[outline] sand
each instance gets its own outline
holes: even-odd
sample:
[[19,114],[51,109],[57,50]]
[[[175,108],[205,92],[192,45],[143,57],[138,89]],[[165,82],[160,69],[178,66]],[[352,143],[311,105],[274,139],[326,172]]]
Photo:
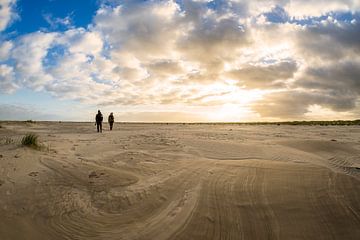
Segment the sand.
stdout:
[[[56,123],[46,122],[28,123],[0,122],[0,239],[157,239],[321,239],[360,239],[360,126],[254,126],[240,125],[122,124],[116,123],[112,132],[106,130],[101,134],[96,133],[94,123]],[[23,147],[18,143],[27,132],[38,133],[43,146],[40,150]]]

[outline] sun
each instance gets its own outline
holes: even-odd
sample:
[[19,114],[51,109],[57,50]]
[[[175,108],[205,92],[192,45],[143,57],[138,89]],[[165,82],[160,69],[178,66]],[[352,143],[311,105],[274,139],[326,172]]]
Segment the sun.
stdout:
[[214,108],[213,111],[209,112],[207,115],[207,117],[209,121],[222,122],[231,122],[244,121],[248,116],[251,113],[250,110],[245,107],[234,104],[224,104],[224,105]]
[[262,98],[265,93],[264,91],[250,90],[244,90],[238,89],[237,91],[227,95],[223,99],[225,103],[217,106],[212,107],[207,113],[206,116],[209,121],[224,122],[252,121],[258,117],[258,114],[252,111],[251,104],[258,100],[262,99]]

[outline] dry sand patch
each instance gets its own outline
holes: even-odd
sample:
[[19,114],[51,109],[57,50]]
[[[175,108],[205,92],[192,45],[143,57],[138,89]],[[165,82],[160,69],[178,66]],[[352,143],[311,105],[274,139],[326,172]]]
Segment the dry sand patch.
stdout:
[[[360,130],[355,126],[343,126],[323,128],[312,126],[230,126],[226,125],[136,124],[117,124],[114,131],[96,134],[91,123],[43,123],[23,124],[11,123],[2,124],[0,138],[11,137],[15,142],[1,142],[0,174],[0,239],[357,239],[360,235],[360,186],[359,182]],[[16,141],[27,132],[36,132],[48,149],[38,151],[19,146]]]

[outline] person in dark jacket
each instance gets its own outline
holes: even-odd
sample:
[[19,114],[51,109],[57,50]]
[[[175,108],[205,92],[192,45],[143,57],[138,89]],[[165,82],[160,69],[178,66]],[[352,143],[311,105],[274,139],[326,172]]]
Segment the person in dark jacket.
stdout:
[[97,126],[97,132],[102,132],[102,128],[103,116],[100,110],[98,110],[98,114],[97,112],[95,119],[96,121],[95,125]]
[[111,112],[108,118],[108,122],[110,126],[110,132],[112,130],[114,122],[114,117],[112,112]]

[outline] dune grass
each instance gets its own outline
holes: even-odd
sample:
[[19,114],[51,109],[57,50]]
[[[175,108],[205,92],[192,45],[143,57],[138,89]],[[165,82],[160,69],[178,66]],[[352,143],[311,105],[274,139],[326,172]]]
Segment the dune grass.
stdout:
[[27,134],[22,138],[21,143],[24,146],[31,147],[36,149],[40,148],[39,140],[38,135],[37,135],[33,133],[29,133]]
[[5,144],[12,144],[14,141],[12,138],[8,137],[6,137],[5,140]]

